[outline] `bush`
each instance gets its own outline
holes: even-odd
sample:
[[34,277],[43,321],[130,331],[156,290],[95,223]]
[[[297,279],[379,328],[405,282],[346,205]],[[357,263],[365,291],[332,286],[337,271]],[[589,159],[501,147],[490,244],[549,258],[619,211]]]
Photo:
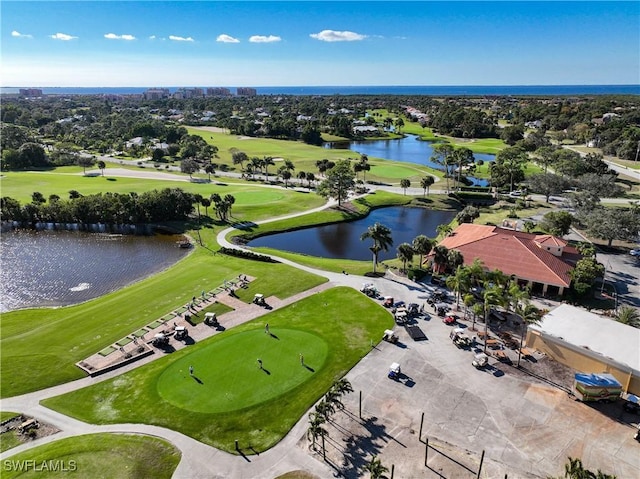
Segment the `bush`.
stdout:
[[273,263],[278,263],[278,261],[268,256],[255,253],[249,251],[232,248],[221,247],[219,250],[220,253],[232,256],[258,261]]
[[427,271],[421,268],[409,268],[407,274],[408,279],[415,281],[419,281],[423,279],[428,273]]

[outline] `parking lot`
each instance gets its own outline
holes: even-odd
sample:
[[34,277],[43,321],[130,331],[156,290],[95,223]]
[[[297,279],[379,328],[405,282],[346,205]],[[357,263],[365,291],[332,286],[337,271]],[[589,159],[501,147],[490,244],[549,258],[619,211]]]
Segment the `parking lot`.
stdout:
[[[639,444],[634,440],[633,420],[637,426],[637,416],[622,417],[622,405],[614,404],[608,415],[597,409],[575,401],[564,389],[548,384],[543,376],[539,379],[492,358],[487,368],[479,370],[471,365],[475,351],[456,348],[449,336],[452,328],[433,313],[429,318],[416,320],[428,339],[414,342],[402,327],[394,327],[400,341],[396,344],[383,341],[347,375],[355,390],[347,400],[347,411],[336,414],[335,424],[328,425],[327,457],[345,477],[361,477],[366,460],[376,453],[386,467],[394,465],[396,477],[475,477],[484,450],[485,454],[481,477],[517,477],[528,478],[561,475],[568,456],[581,458],[586,467],[600,470],[623,478],[640,476]],[[407,289],[391,280],[378,281],[380,292],[407,302],[424,303],[432,287]],[[402,374],[398,382],[387,377],[389,367],[394,361],[401,365]],[[358,419],[360,390],[362,394],[363,420]],[[548,358],[538,355],[530,360],[553,364]],[[427,468],[424,462],[427,437],[429,441]],[[419,436],[422,413],[424,417],[421,441]],[[480,351],[484,345],[480,342],[475,347]]]

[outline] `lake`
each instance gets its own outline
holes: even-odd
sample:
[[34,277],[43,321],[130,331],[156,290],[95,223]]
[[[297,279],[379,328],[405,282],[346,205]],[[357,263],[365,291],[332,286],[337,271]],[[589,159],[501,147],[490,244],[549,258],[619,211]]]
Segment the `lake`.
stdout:
[[30,307],[45,307],[75,304],[101,296],[167,268],[186,255],[188,250],[177,248],[176,243],[182,236],[168,235],[145,236],[123,235],[109,235],[62,231],[44,231],[19,230],[3,233],[0,238],[1,255],[0,284],[0,312]]
[[[423,141],[416,135],[407,135],[400,139],[342,142],[326,143],[325,147],[331,149],[349,149],[360,154],[364,154],[370,157],[376,157],[391,160],[414,163],[437,169],[443,169],[441,165],[433,162],[430,159],[433,154],[433,142]],[[495,160],[495,155],[489,154],[474,153],[475,159],[487,162],[491,162]],[[487,186],[487,181],[471,177],[467,177],[477,186]]]
[[378,255],[380,260],[395,258],[397,246],[404,242],[411,243],[414,238],[421,234],[431,237],[437,236],[436,227],[441,224],[448,224],[456,215],[456,211],[440,211],[423,208],[407,207],[390,207],[373,210],[367,217],[358,220],[310,228],[260,237],[250,242],[247,246],[256,247],[267,247],[320,257],[360,260],[369,260],[373,257],[369,249],[372,244],[371,240],[360,241],[360,237],[367,229],[371,225],[378,222],[391,229],[393,241],[393,245],[388,252],[382,252]]

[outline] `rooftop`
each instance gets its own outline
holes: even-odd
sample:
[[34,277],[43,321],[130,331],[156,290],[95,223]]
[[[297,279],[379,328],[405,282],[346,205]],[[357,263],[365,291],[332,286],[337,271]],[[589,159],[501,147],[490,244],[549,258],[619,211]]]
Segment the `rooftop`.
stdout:
[[542,322],[538,325],[531,325],[529,329],[557,338],[577,347],[582,348],[626,366],[634,370],[636,374],[640,374],[640,329],[623,324],[611,319],[605,318],[567,304],[562,304],[544,316]]

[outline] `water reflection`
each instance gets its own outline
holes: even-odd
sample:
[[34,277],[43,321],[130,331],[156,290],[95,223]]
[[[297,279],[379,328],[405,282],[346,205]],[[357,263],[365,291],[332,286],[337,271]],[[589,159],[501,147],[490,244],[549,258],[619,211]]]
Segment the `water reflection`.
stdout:
[[[429,160],[433,154],[433,142],[423,141],[416,135],[406,135],[404,138],[388,140],[357,141],[333,143],[326,143],[324,146],[331,149],[350,149],[360,154],[391,160],[415,163],[438,169],[443,169],[440,165]],[[474,153],[475,161],[482,160],[486,162],[490,162],[495,160],[495,155],[478,153]],[[486,186],[487,181],[469,177],[476,185]]]
[[394,243],[388,252],[380,252],[380,259],[396,258],[396,249],[398,245],[404,242],[410,243],[417,236],[421,234],[431,237],[437,236],[436,227],[441,224],[448,224],[454,217],[456,213],[452,211],[437,211],[424,208],[404,207],[392,207],[374,210],[365,218],[355,221],[317,227],[266,236],[250,241],[249,246],[256,247],[267,247],[320,257],[362,260],[369,260],[372,256],[368,248],[371,246],[371,240],[360,241],[360,237],[370,225],[379,222],[391,229]]
[[74,304],[100,296],[166,268],[184,256],[187,251],[176,247],[177,236],[161,235],[151,237],[93,234],[63,231],[41,231],[20,230],[1,234],[0,240],[1,251],[0,286],[0,312],[29,307],[54,306]]

